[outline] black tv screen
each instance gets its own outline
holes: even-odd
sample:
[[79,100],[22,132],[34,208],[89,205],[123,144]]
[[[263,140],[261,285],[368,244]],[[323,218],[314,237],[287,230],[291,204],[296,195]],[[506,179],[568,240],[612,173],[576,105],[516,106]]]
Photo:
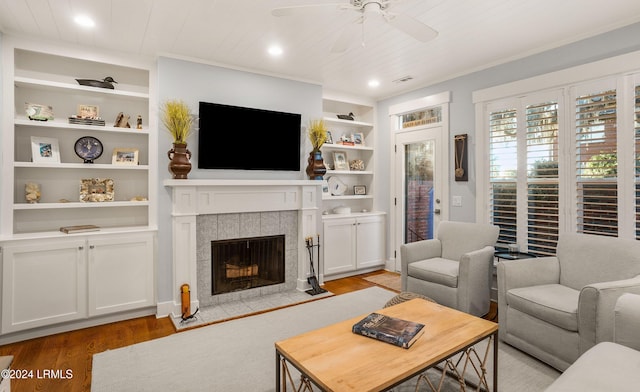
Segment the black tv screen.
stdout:
[[300,171],[301,114],[282,112],[204,102],[199,102],[199,123],[198,168],[205,169],[271,170],[280,171]]

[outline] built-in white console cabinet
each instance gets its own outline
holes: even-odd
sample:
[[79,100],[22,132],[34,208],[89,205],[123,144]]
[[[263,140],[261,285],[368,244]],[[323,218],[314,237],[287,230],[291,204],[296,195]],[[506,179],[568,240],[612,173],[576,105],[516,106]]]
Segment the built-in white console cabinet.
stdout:
[[385,264],[385,243],[379,239],[384,239],[385,231],[385,216],[381,213],[376,214],[353,214],[349,217],[327,216],[323,220],[325,241],[324,258],[325,262],[324,269],[325,275],[331,275],[348,273],[372,267],[378,269]]
[[[0,244],[2,251],[2,301],[0,341],[6,341],[8,334],[34,329],[43,334],[59,329],[74,329],[76,320],[82,320],[81,326],[155,313],[155,265],[157,169],[157,138],[156,113],[150,94],[154,71],[153,62],[92,53],[86,50],[48,46],[43,50],[41,45],[7,36],[3,38],[2,91],[2,187],[0,191]],[[103,144],[103,154],[88,164],[76,154],[74,147],[77,140],[85,136],[97,138]],[[30,105],[51,106],[53,119],[40,121],[28,118],[26,108]],[[81,114],[82,108],[93,110],[105,123],[69,120],[71,116]],[[82,85],[76,79],[101,80],[108,76],[115,80],[113,89]],[[61,226],[96,225],[100,230],[66,235],[60,231]],[[37,184],[40,197],[27,196],[26,184]],[[129,117],[129,127],[115,126],[120,112]],[[115,151],[120,151],[128,159],[114,159]],[[8,340],[20,340],[17,335]]]
[[[322,151],[324,160],[328,167],[325,177],[327,181],[322,198],[324,244],[323,251],[323,280],[330,280],[382,268],[385,266],[385,214],[375,210],[375,137],[374,128],[375,114],[374,103],[360,101],[342,97],[326,95],[323,100],[324,121],[331,134],[331,143],[323,144]],[[347,115],[353,113],[353,120],[338,118],[338,115]],[[339,167],[340,161],[345,161],[346,167]]]
[[69,238],[46,239],[34,243],[30,241],[16,241],[3,245],[2,320],[2,334],[102,315],[154,305],[154,283],[153,264],[154,242],[153,233],[135,233],[92,236],[75,235]]

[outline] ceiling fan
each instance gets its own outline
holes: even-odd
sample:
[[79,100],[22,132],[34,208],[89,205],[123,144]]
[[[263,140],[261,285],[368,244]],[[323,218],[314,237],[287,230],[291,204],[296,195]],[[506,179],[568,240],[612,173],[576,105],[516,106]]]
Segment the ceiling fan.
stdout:
[[[392,13],[388,10],[396,4],[407,0],[349,0],[348,3],[328,3],[297,5],[275,8],[271,11],[272,15],[277,17],[294,15],[299,12],[312,10],[318,7],[333,7],[339,10],[354,11],[360,14],[355,21],[356,24],[362,24],[363,28],[363,46],[364,44],[364,23],[367,18],[381,16],[383,20],[395,28],[403,32],[421,42],[427,42],[435,38],[439,34],[435,30],[414,18],[405,14]],[[349,46],[353,35],[350,29],[346,28],[338,38],[332,48],[332,52],[344,52]]]

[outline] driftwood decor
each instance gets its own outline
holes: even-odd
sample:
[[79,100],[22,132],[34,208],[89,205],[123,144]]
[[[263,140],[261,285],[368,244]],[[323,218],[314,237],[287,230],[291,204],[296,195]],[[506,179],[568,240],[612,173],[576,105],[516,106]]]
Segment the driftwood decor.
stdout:
[[468,147],[467,149],[468,135],[466,134],[459,135],[454,135],[454,160],[455,164],[454,173],[455,181],[468,181]]

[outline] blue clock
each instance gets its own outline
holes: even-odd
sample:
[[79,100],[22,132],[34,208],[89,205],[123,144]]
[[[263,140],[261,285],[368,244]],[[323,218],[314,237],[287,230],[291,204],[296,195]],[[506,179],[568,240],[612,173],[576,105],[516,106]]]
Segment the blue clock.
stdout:
[[93,163],[93,161],[101,156],[103,152],[103,146],[100,140],[94,137],[90,136],[84,136],[76,140],[74,150],[77,155],[84,160],[84,163]]

